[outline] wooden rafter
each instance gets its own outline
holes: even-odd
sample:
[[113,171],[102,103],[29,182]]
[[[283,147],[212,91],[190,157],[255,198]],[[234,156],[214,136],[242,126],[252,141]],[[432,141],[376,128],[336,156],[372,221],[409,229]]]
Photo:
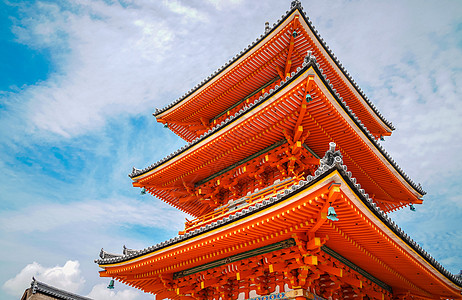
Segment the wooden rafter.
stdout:
[[[292,63],[292,55],[294,48],[294,44],[295,34],[291,34],[290,37],[289,45],[289,49],[288,53],[285,67],[284,72],[285,75],[288,76]],[[299,25],[299,16],[295,16],[291,27],[292,31],[295,32]]]

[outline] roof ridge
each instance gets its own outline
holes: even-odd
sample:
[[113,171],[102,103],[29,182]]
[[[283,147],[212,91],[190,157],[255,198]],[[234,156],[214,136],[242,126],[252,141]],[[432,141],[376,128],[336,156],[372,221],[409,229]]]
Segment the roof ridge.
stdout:
[[39,292],[50,295],[56,297],[60,297],[57,299],[70,300],[92,300],[94,299],[75,294],[55,287],[36,280],[35,277],[32,277],[31,288],[33,294]]

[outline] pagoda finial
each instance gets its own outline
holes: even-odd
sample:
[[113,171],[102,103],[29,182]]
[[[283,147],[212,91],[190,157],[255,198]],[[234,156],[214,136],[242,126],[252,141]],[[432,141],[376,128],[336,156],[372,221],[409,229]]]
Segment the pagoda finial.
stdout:
[[295,0],[291,2],[291,9],[297,8],[301,9],[301,2],[299,0]]
[[265,33],[268,33],[270,30],[269,22],[267,22],[269,21],[265,22]]

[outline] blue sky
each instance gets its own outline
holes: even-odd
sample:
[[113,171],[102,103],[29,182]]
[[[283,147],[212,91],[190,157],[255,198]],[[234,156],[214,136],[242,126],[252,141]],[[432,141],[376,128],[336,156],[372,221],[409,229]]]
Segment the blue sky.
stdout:
[[[4,1],[0,3],[0,165],[0,299],[17,299],[29,284],[32,276],[59,287],[98,299],[152,299],[119,283],[114,292],[104,289],[109,280],[98,278],[98,267],[93,262],[102,247],[111,252],[121,252],[124,244],[136,250],[173,237],[181,229],[185,216],[152,197],[139,195],[127,176],[133,166],[141,168],[151,164],[182,146],[184,142],[155,122],[151,112],[172,102],[222,65],[263,33],[265,20],[274,23],[290,6],[290,1],[211,0],[205,1],[78,1]],[[421,183],[428,193],[415,213],[405,209],[392,215],[396,222],[451,272],[458,273],[462,266],[461,193],[462,153],[462,59],[462,5],[460,1],[301,1],[304,8],[323,38],[387,119],[398,129],[382,143],[390,154],[413,180]]]

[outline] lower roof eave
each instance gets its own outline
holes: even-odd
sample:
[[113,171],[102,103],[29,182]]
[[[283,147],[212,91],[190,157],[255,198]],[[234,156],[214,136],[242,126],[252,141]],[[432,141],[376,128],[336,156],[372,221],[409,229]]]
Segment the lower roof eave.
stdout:
[[392,241],[405,251],[414,262],[421,266],[442,284],[454,292],[462,290],[460,280],[446,270],[418,245],[411,239],[382,211],[377,207],[364,191],[357,188],[350,178],[345,166],[338,162],[330,167],[321,166],[317,175],[299,183],[296,187],[285,191],[270,201],[242,212],[221,222],[215,222],[191,233],[173,239],[169,241],[125,257],[106,260],[97,260],[101,267],[107,270],[132,265],[146,260],[165,255],[165,261],[172,260],[172,253],[181,248],[185,249],[206,241],[215,239],[231,228],[246,226],[258,218],[264,217],[301,199],[317,192],[329,183],[336,182],[341,183],[341,190],[350,199],[365,218],[388,237]]

